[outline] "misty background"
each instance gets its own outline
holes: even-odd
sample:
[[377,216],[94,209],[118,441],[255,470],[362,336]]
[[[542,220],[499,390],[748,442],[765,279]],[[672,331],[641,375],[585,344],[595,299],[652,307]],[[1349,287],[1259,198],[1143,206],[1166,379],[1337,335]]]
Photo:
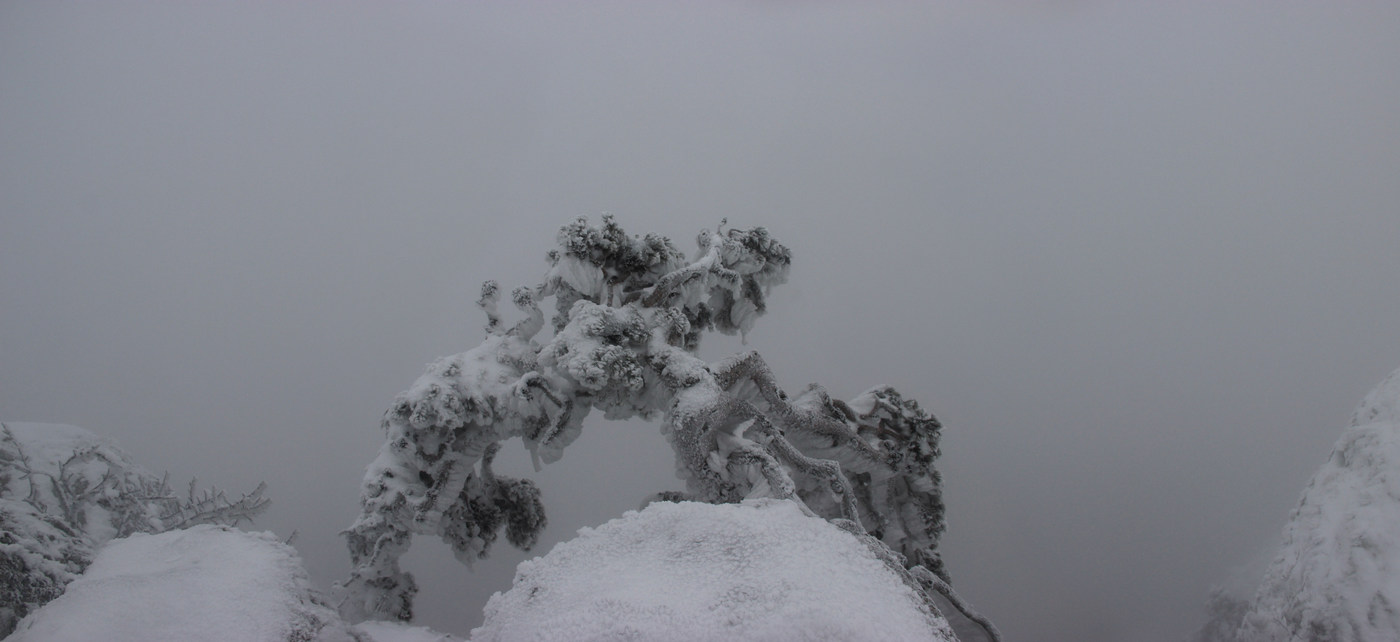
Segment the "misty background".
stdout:
[[[509,287],[538,283],[558,225],[609,211],[632,233],[661,232],[692,256],[699,228],[765,225],[794,252],[793,271],[748,339],[793,392],[816,380],[844,399],[882,383],[914,396],[943,421],[948,532],[942,545],[956,588],[1015,641],[1181,640],[1201,624],[1207,591],[1269,552],[1303,487],[1364,394],[1400,362],[1400,4],[1392,2],[619,3],[84,3],[0,1],[0,420],[74,423],[116,440],[145,467],[241,493],[266,479],[273,507],[256,525],[295,540],[319,586],[345,578],[350,561],[338,533],[357,516],[360,476],[380,445],[379,415],[436,357],[476,346],[485,320],[473,303],[485,278]],[[679,484],[656,424],[605,421],[596,413],[562,461],[535,475],[517,442],[498,459],[502,471],[537,479],[552,523],[530,556],[501,544],[469,573],[439,541],[419,537],[407,565],[420,579],[417,623],[466,635],[490,593],[507,589],[516,563]],[[709,337],[701,350],[711,360],[744,348],[736,339]]]

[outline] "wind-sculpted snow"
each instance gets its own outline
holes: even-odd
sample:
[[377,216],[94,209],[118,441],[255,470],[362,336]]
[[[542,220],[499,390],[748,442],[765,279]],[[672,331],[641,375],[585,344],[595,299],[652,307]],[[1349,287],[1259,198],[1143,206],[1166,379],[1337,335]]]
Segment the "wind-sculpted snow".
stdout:
[[1232,636],[1218,632],[1230,629],[1214,621],[1205,629],[1217,638],[1249,642],[1391,642],[1400,639],[1400,371],[1395,372],[1367,396],[1353,415],[1353,425],[1340,436],[1330,457],[1314,475],[1287,525],[1279,554],[1270,565],[1252,602],[1245,609],[1218,608],[1224,614],[1243,612],[1242,620]]
[[926,607],[924,599],[852,534],[803,513],[796,503],[767,499],[728,505],[659,502],[593,529],[582,529],[576,539],[557,545],[548,555],[520,564],[512,589],[495,595],[487,605],[485,623],[471,634],[477,642],[583,642],[593,640],[746,641],[829,640],[955,640],[945,621]]
[[[486,555],[502,527],[511,543],[527,550],[547,523],[537,489],[530,481],[499,477],[490,468],[500,441],[519,437],[537,465],[555,462],[581,433],[584,416],[597,407],[610,419],[662,415],[661,430],[672,447],[686,492],[663,492],[660,496],[726,504],[763,496],[791,501],[808,513],[850,529],[878,556],[911,573],[925,568],[930,577],[915,582],[966,608],[952,593],[936,545],[944,527],[940,477],[932,465],[938,454],[939,422],[892,388],[879,386],[845,404],[818,386],[790,399],[756,351],[710,364],[695,353],[704,331],[746,334],[765,311],[768,290],[786,281],[792,254],[763,228],[701,231],[698,258],[690,262],[662,236],[630,237],[608,216],[598,228],[580,219],[561,228],[543,284],[513,289],[510,300],[525,318],[509,325],[498,308],[502,290],[493,280],[484,283],[478,303],[487,316],[486,341],[472,350],[439,360],[384,413],[385,444],[365,475],[360,516],[346,532],[354,569],[337,588],[342,612],[348,619],[411,619],[415,582],[397,563],[415,534],[441,536],[464,563]],[[554,335],[546,342],[535,338],[545,327],[542,301],[555,297]],[[969,611],[969,616],[995,636],[994,627]]]

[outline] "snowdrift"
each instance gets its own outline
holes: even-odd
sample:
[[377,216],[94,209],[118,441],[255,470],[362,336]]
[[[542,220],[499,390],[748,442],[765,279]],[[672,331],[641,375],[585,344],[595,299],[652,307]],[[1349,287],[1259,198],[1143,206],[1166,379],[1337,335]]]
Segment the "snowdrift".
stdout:
[[769,499],[722,505],[659,502],[593,529],[581,529],[577,538],[560,544],[543,557],[521,563],[511,590],[494,595],[485,608],[485,623],[472,632],[472,641],[581,642],[591,640],[906,640],[955,641],[943,617],[928,613],[921,599],[855,537],[821,519],[806,515],[794,502]]

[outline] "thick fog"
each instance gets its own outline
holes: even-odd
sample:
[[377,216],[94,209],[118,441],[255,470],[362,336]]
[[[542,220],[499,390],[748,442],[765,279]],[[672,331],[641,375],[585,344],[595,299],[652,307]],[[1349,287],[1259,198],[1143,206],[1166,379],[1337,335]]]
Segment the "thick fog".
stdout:
[[[842,398],[887,383],[920,400],[945,423],[946,555],[956,588],[1015,641],[1181,640],[1201,623],[1206,592],[1269,550],[1306,482],[1366,391],[1400,363],[1400,4],[1366,2],[529,3],[136,3],[0,2],[0,420],[73,423],[115,439],[146,467],[240,492],[266,479],[274,505],[256,526],[291,535],[321,587],[345,577],[350,561],[338,533],[356,517],[360,474],[380,446],[379,415],[433,358],[477,345],[485,318],[472,304],[485,278],[509,287],[538,283],[559,224],[612,212],[629,231],[666,233],[690,253],[699,228],[765,225],[794,251],[792,275],[748,338],[791,391],[818,380]],[[535,475],[518,444],[502,455],[503,469],[539,480],[552,522],[535,553],[680,484],[657,426],[592,418],[562,461]],[[470,572],[439,542],[420,537],[408,565],[420,578],[419,623],[465,635],[524,555],[504,545]],[[709,339],[702,352],[712,359],[744,348],[734,338]]]

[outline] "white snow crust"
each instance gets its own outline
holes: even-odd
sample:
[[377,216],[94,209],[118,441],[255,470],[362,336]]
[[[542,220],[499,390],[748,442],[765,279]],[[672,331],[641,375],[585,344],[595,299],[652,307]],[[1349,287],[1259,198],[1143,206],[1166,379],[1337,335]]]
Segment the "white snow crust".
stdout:
[[1364,399],[1353,415],[1353,424],[1338,440],[1330,457],[1310,481],[1286,528],[1280,552],[1270,566],[1238,632],[1238,640],[1267,641],[1395,642],[1400,639],[1400,370],[1395,371]]
[[560,544],[545,556],[521,563],[511,590],[494,595],[486,606],[484,624],[472,632],[472,641],[711,640],[755,641],[762,640],[956,640],[943,618],[928,613],[919,597],[852,535],[819,518],[807,516],[795,502],[760,498],[739,504],[656,503],[593,529],[580,529],[578,538]]
[[249,533],[223,526],[204,525],[154,535],[139,534],[113,541],[100,551],[85,573],[68,585],[64,594],[22,620],[9,642],[83,642],[97,640],[112,642],[219,642],[300,640],[345,641],[356,639],[312,589],[297,553],[270,533]]

